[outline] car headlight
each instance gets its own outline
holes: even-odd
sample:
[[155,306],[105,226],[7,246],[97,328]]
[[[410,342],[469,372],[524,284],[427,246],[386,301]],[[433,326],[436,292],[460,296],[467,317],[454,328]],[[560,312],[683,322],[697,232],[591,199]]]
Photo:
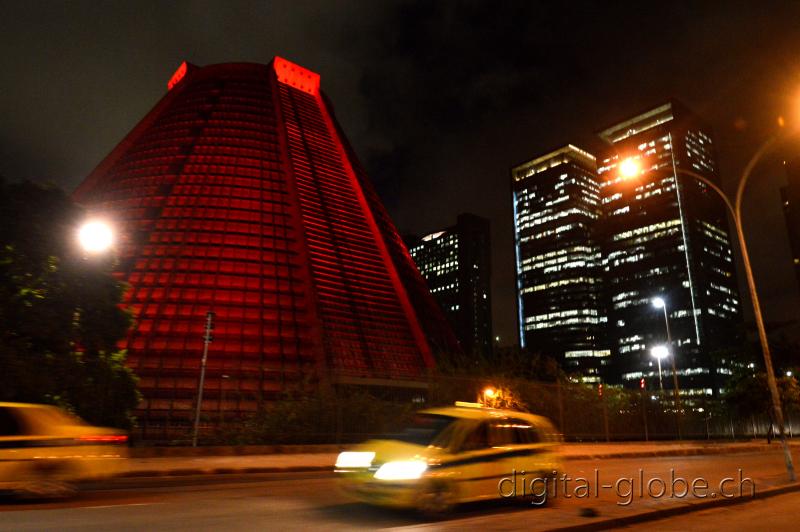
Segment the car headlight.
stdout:
[[366,468],[370,467],[375,456],[375,452],[341,452],[338,456],[335,467],[338,468]]
[[425,462],[417,460],[412,460],[408,461],[394,461],[383,464],[375,473],[374,478],[381,480],[410,480],[419,479],[426,470],[428,466]]

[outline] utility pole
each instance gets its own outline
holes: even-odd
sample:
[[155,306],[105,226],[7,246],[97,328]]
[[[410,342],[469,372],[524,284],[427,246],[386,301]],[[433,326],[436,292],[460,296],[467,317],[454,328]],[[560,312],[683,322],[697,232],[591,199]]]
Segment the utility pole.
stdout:
[[682,440],[681,421],[681,408],[679,387],[676,363],[676,354],[675,350],[677,346],[673,346],[666,303],[664,303],[662,307],[664,315],[667,339],[670,351],[673,379],[673,389],[676,412],[676,424],[678,439]]
[[643,418],[644,433],[645,437],[645,441],[649,441],[649,435],[647,415],[646,392],[646,383],[644,378],[641,378],[640,383],[640,389],[641,403]]
[[203,352],[201,362],[200,377],[199,382],[193,432],[192,446],[195,447],[197,446],[199,424],[202,401],[207,358],[209,346],[213,340],[211,333],[214,328],[214,321],[215,313],[209,310],[206,315],[206,323],[205,327]]

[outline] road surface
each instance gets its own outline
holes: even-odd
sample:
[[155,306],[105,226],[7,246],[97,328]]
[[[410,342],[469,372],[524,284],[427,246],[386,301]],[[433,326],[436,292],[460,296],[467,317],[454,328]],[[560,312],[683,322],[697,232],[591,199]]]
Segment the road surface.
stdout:
[[725,528],[756,531],[769,530],[796,530],[798,519],[797,512],[800,507],[800,493],[789,493],[771,498],[739,505],[700,511],[668,519],[652,521],[646,525],[652,530],[681,532],[688,531],[715,531]]
[[[274,529],[279,530],[369,530],[391,528],[437,530],[459,530],[477,528],[488,530],[542,530],[589,523],[595,520],[629,515],[671,505],[689,504],[687,499],[630,496],[630,504],[613,489],[598,488],[597,495],[584,498],[557,496],[547,507],[539,508],[518,501],[472,505],[459,509],[450,519],[428,524],[412,514],[374,508],[348,499],[338,491],[333,473],[288,473],[283,474],[201,476],[152,479],[118,479],[101,484],[87,485],[78,497],[70,501],[47,503],[0,503],[0,530],[224,530]],[[573,480],[579,476],[611,485],[619,478],[637,480],[641,468],[645,479],[658,477],[669,481],[672,469],[677,477],[692,479],[701,477],[714,488],[724,476],[737,479],[739,469],[755,483],[756,490],[784,481],[783,463],[780,451],[770,453],[577,461],[566,462],[566,472]],[[751,513],[772,503],[769,498],[726,508],[713,517],[714,528],[732,525],[741,530],[743,521],[733,516],[733,511]],[[695,513],[674,518],[690,524]],[[571,493],[575,485],[568,485],[567,494]],[[793,495],[795,503],[800,502],[800,495]]]

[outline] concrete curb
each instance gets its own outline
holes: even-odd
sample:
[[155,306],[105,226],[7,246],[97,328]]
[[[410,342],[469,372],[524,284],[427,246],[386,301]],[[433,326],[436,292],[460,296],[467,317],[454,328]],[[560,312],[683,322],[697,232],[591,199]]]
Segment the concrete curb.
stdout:
[[714,455],[723,454],[735,454],[753,452],[760,452],[779,449],[779,447],[762,444],[754,444],[752,445],[743,445],[735,447],[715,446],[697,447],[682,449],[652,450],[650,451],[625,451],[594,454],[590,453],[586,454],[565,455],[562,459],[567,461],[576,460],[610,459],[623,458],[640,458],[653,457],[676,456]]
[[176,458],[224,456],[245,456],[279,454],[311,454],[334,453],[341,451],[347,445],[333,444],[311,444],[307,445],[274,445],[222,446],[187,447],[131,447],[130,452],[131,458]]
[[[294,444],[290,445],[239,445],[188,447],[184,446],[166,447],[132,447],[129,454],[133,458],[164,458],[226,456],[244,456],[282,454],[310,454],[337,453],[352,446],[352,444],[309,444],[301,445]],[[693,445],[690,450],[701,449],[709,449],[726,448],[732,443],[724,442],[711,443],[705,440],[683,442],[687,445]],[[740,442],[733,445],[757,448],[766,450],[770,448],[768,444],[752,442]],[[601,456],[606,458],[610,453],[595,455],[589,453],[580,456],[582,460]],[[675,445],[670,442],[648,442],[653,446],[660,446]],[[658,452],[666,452],[661,450],[643,451],[643,453]],[[631,453],[623,450],[624,456],[631,456]],[[711,452],[704,452],[694,451],[698,454],[711,454]],[[624,448],[625,443],[613,444]],[[569,447],[573,443],[566,443],[565,447]],[[645,442],[636,442],[633,444],[642,444]],[[652,456],[647,453],[641,456]]]
[[[299,472],[332,472],[334,468],[333,464],[320,466],[309,465],[291,466],[236,467],[232,466],[208,467],[177,467],[173,469],[155,469],[124,471],[113,476],[117,478],[135,478],[203,475],[246,474],[286,473]],[[620,452],[591,454],[567,455],[562,458],[566,461],[635,458],[708,455],[731,454],[776,450],[776,447],[763,444],[750,445],[733,447],[719,446],[696,447],[684,449],[667,449],[661,450]],[[248,456],[248,454],[240,454],[234,456]],[[307,452],[310,447],[303,447]]]
[[719,507],[746,503],[787,493],[800,491],[800,482],[788,485],[771,488],[756,493],[754,497],[741,497],[714,499],[709,499],[697,502],[661,509],[642,512],[628,516],[611,518],[578,525],[547,529],[548,532],[583,532],[604,530],[667,518],[685,514]]
[[121,472],[113,476],[115,478],[146,478],[203,475],[246,474],[287,473],[300,472],[332,472],[334,468],[332,464],[329,466],[301,466],[279,467],[246,467],[242,468],[228,467],[204,468],[186,468],[150,470],[138,470]]

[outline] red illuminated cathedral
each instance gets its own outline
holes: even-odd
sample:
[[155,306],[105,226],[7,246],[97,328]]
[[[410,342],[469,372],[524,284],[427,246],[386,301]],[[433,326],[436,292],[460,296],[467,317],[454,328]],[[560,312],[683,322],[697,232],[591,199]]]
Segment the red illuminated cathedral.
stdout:
[[186,419],[195,402],[206,312],[215,312],[216,324],[208,357],[204,411],[246,412],[295,383],[313,378],[378,386],[420,380],[433,366],[436,352],[457,349],[455,338],[417,271],[399,235],[344,136],[320,87],[320,76],[277,56],[269,65],[234,63],[198,67],[184,62],[169,82],[167,93],[74,192],[75,199],[111,222],[119,234],[117,275],[130,285],[125,301],[136,319],[125,343],[129,364],[139,376],[143,401],[139,420],[154,425]]

